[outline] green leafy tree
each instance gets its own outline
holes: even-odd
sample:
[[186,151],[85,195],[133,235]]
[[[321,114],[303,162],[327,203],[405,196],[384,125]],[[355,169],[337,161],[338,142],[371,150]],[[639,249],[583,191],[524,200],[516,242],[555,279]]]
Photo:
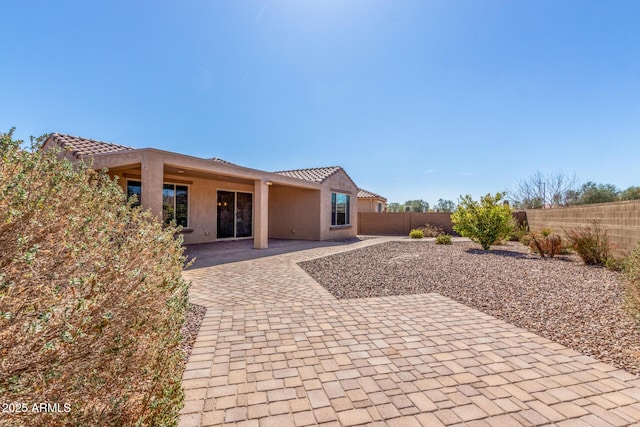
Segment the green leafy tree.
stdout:
[[590,181],[582,185],[580,196],[579,204],[588,204],[612,202],[618,200],[619,191],[613,184],[600,184]]
[[462,236],[467,237],[481,245],[484,250],[489,250],[491,245],[494,245],[507,237],[511,234],[513,227],[512,214],[510,206],[504,201],[505,193],[496,193],[495,197],[488,193],[478,201],[473,200],[470,195],[463,196],[459,205],[455,212],[451,215],[451,219],[454,225],[453,229]]
[[421,199],[418,200],[412,200],[406,201],[404,205],[406,207],[404,208],[409,207],[411,212],[425,212],[429,210],[429,203]]
[[387,211],[393,213],[402,212],[404,211],[403,207],[400,203],[396,202],[390,202],[387,207]]
[[455,205],[453,201],[440,198],[435,206],[435,209],[441,212],[453,212],[455,208]]
[[639,200],[640,198],[640,187],[638,186],[631,186],[620,193],[620,196],[619,196],[621,200]]

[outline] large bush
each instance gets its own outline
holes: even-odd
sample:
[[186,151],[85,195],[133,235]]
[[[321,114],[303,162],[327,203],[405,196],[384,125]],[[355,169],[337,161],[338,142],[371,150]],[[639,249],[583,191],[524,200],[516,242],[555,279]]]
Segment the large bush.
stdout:
[[489,250],[491,246],[509,237],[513,226],[512,213],[508,204],[504,202],[505,193],[496,193],[495,197],[488,194],[482,198],[479,202],[472,199],[470,195],[464,196],[455,212],[451,215],[451,219],[454,225],[453,228],[457,233],[464,237],[468,237],[482,246],[484,250]]
[[[3,403],[20,403],[25,413],[2,413],[0,421],[14,425],[175,425],[183,398],[181,382],[182,357],[180,332],[187,304],[187,285],[180,276],[185,261],[180,240],[175,238],[176,228],[165,228],[148,212],[130,207],[120,187],[106,175],[58,158],[55,152],[41,149],[33,140],[31,150],[22,150],[10,133],[0,135],[0,393]],[[34,405],[49,404],[46,412],[34,412]]]

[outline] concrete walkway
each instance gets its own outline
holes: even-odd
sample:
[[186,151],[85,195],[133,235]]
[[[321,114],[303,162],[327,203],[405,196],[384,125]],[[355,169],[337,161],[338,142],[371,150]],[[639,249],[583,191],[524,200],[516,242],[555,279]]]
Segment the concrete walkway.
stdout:
[[208,309],[184,375],[186,399],[179,426],[233,425],[238,426],[351,426],[355,425],[424,426],[458,425],[481,426],[551,425],[568,426],[640,425],[640,378],[439,295],[429,294],[338,301],[295,263],[390,240],[385,238],[335,246],[320,247],[238,262],[191,269],[183,274],[192,284],[190,300]]

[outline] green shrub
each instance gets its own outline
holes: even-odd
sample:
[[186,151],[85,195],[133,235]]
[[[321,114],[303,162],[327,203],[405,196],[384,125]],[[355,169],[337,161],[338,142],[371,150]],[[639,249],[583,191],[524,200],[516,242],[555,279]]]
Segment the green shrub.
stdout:
[[437,236],[436,235],[435,243],[438,244],[450,245],[452,244],[452,240],[450,235],[446,234],[442,234]]
[[511,221],[513,222],[512,231],[509,237],[510,241],[517,241],[522,242],[522,240],[529,232],[529,228],[526,220],[521,223],[515,218]]
[[175,239],[176,227],[164,227],[150,212],[130,207],[122,190],[109,176],[59,158],[55,152],[41,149],[39,140],[32,140],[31,151],[20,149],[20,141],[13,141],[12,132],[0,135],[0,318],[0,394],[5,402],[43,402],[69,404],[68,413],[3,413],[3,420],[12,425],[176,425],[183,398],[181,379],[183,366],[180,331],[184,321],[187,304],[187,285],[180,275],[185,262],[180,238]]
[[409,236],[413,239],[421,239],[424,237],[424,233],[423,230],[419,229],[412,229],[409,234]]
[[605,230],[600,227],[599,221],[594,220],[591,227],[578,227],[570,230],[566,233],[569,241],[572,247],[585,263],[589,265],[606,265],[607,261],[611,258],[611,247],[608,236]]
[[527,233],[519,239],[519,242],[524,245],[526,246],[530,246],[531,240],[531,238],[530,233]]
[[454,230],[462,236],[467,237],[481,245],[484,250],[489,250],[491,246],[505,239],[511,234],[513,225],[512,214],[510,207],[503,202],[505,193],[496,193],[495,197],[488,194],[479,201],[475,201],[468,195],[463,197],[457,209],[451,216]]
[[553,234],[551,229],[543,229],[536,232],[529,233],[529,245],[532,251],[539,254],[544,259],[548,255],[551,259],[557,254],[561,254],[563,251],[562,240],[560,236],[556,234]]

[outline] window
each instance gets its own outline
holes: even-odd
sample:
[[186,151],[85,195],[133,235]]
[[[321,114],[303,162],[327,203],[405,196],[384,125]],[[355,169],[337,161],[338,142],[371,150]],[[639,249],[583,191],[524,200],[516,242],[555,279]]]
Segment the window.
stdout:
[[350,196],[345,194],[339,193],[331,193],[331,204],[332,208],[331,225],[350,225]]
[[382,204],[383,203],[379,202],[377,204],[377,212],[380,213],[381,213],[383,209]]
[[127,180],[127,198],[128,200],[131,196],[136,195],[137,197],[137,201],[131,205],[134,207],[141,206],[141,182],[139,181]]
[[163,223],[168,224],[175,219],[176,224],[183,227],[187,227],[188,223],[188,187],[184,185],[168,184],[163,184]]

